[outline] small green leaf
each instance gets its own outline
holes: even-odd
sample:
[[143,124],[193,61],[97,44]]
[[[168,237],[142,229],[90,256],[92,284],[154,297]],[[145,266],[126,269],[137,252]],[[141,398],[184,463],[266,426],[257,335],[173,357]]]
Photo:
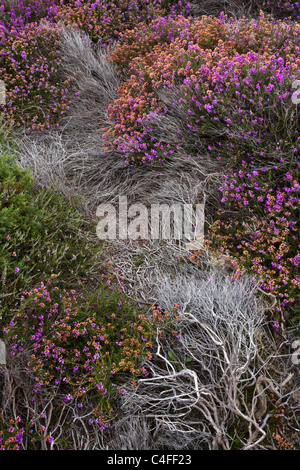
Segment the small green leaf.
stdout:
[[189,357],[185,359],[185,363],[188,363],[193,361],[193,359]]
[[172,351],[168,351],[168,355],[170,358],[172,360],[176,362],[177,362],[176,358],[173,352]]

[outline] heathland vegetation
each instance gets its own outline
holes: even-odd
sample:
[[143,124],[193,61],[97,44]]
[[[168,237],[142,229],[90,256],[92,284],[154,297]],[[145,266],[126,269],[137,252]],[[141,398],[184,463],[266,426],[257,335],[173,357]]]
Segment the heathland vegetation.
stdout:
[[[293,0],[206,0],[202,1],[132,0],[0,0],[0,285],[0,337],[6,346],[6,362],[0,365],[0,449],[5,450],[153,450],[232,450],[290,450],[299,448],[300,352],[300,249],[300,92],[300,3]],[[199,249],[190,250],[179,240],[100,240],[96,233],[96,208],[103,203],[114,203],[126,195],[129,203],[156,204],[203,204],[205,208],[204,242]]]

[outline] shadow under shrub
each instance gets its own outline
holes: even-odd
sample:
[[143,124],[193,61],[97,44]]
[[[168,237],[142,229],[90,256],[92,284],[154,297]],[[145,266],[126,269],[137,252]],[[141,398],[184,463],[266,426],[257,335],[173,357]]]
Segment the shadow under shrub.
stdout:
[[290,17],[293,20],[299,20],[300,16],[300,4],[295,0],[276,0],[278,1],[270,0],[192,0],[191,3],[190,11],[193,16],[210,15],[218,16],[222,11],[236,18],[240,18],[245,15],[248,17],[258,17],[261,10],[271,15],[276,19],[286,19]]

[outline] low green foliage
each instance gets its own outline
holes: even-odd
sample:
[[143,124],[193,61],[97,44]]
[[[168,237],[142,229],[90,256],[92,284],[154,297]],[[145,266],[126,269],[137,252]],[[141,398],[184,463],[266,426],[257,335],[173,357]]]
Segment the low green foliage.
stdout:
[[28,171],[24,171],[19,168],[13,157],[9,156],[6,152],[0,161],[0,281],[1,285],[0,306],[2,311],[9,310],[18,303],[20,296],[25,289],[53,273],[57,273],[62,275],[67,286],[71,286],[79,279],[88,278],[90,273],[100,265],[99,255],[101,248],[95,233],[93,224],[85,220],[79,209],[79,199],[67,199],[53,189],[43,190],[37,189]]

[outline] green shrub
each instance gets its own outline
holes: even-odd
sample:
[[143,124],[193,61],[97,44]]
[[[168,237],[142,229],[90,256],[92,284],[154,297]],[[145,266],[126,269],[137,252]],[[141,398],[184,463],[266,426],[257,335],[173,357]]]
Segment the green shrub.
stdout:
[[53,273],[58,273],[62,275],[67,285],[73,285],[76,280],[88,276],[95,266],[99,266],[100,262],[98,258],[100,249],[93,223],[86,221],[79,209],[79,199],[66,198],[53,189],[41,190],[37,189],[28,171],[21,170],[13,158],[6,153],[0,160],[0,300],[0,307],[4,310],[15,305],[24,290]]

